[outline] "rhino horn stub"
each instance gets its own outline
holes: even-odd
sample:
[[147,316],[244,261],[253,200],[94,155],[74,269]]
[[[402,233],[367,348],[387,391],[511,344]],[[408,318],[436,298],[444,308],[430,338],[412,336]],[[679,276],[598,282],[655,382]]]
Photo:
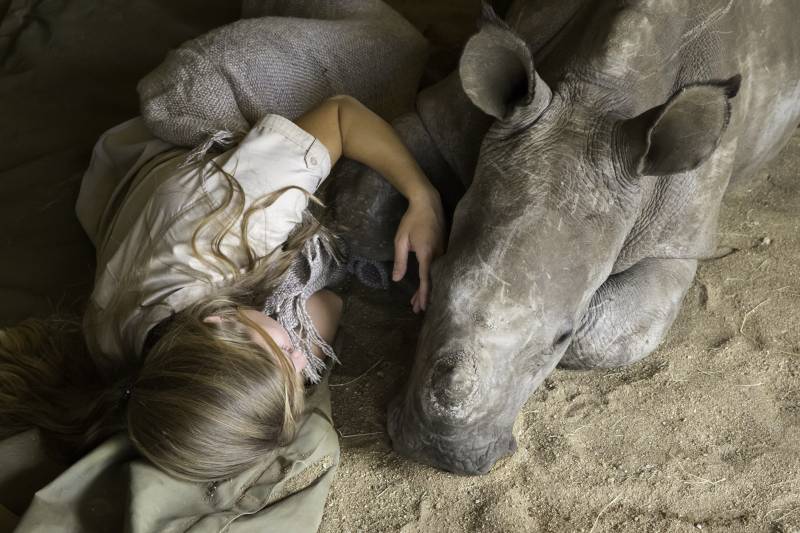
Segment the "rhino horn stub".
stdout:
[[447,418],[449,420],[467,418],[471,413],[479,388],[479,377],[474,358],[465,352],[459,351],[447,355],[438,359],[430,371],[429,385],[430,397],[429,409],[431,415]]
[[464,91],[475,105],[490,116],[513,124],[517,127],[523,127],[533,122],[549,104],[552,97],[551,90],[535,71],[532,55],[526,42],[497,17],[484,15],[482,29],[467,42],[459,64],[459,73]]

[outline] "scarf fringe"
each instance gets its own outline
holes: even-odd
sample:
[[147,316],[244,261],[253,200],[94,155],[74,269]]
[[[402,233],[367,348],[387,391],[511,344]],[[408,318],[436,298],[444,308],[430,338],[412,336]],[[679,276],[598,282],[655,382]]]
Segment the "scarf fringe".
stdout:
[[306,308],[306,302],[311,295],[325,287],[337,283],[346,273],[344,261],[336,245],[336,237],[328,230],[323,228],[305,242],[302,249],[280,284],[264,304],[263,312],[268,315],[273,315],[287,332],[293,344],[303,352],[307,362],[303,374],[306,380],[317,384],[321,379],[326,368],[326,362],[314,354],[312,350],[316,346],[335,363],[339,361],[334,349],[319,335]]

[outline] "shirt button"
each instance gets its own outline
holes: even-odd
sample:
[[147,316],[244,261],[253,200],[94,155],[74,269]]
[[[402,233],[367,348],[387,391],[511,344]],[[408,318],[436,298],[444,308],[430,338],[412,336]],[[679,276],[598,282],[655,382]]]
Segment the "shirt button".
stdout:
[[317,165],[318,161],[316,158],[312,156],[309,160],[309,162],[311,166],[315,166]]

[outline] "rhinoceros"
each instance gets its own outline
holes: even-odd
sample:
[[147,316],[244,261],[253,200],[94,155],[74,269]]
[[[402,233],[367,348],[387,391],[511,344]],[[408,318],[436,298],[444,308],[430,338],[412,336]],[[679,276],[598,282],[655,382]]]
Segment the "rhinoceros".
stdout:
[[482,474],[517,447],[511,426],[527,398],[557,366],[573,369],[608,368],[632,363],[653,352],[668,331],[694,278],[698,260],[712,255],[719,207],[725,191],[734,180],[747,180],[783,147],[800,121],[800,3],[787,1],[681,0],[520,0],[513,3],[502,20],[485,6],[479,31],[466,44],[456,73],[418,95],[418,126],[405,128],[408,141],[422,155],[436,150],[467,189],[455,210],[447,252],[432,265],[432,300],[425,316],[408,384],[389,407],[388,428],[394,449],[419,461],[460,474]]

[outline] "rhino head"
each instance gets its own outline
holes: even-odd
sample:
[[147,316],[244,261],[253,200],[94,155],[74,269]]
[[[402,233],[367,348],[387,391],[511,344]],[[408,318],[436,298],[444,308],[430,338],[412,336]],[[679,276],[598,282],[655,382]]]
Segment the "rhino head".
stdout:
[[626,95],[613,96],[599,85],[581,81],[581,76],[564,76],[550,88],[537,73],[527,44],[500,20],[490,17],[466,46],[458,68],[463,89],[476,106],[496,119],[484,139],[472,183],[456,208],[447,253],[432,264],[433,293],[419,338],[414,365],[404,391],[389,405],[388,430],[396,450],[421,462],[461,474],[487,473],[498,459],[514,452],[517,445],[511,429],[521,406],[563,357],[595,291],[613,273],[616,260],[641,209],[641,179],[671,179],[669,175],[688,173],[705,161],[717,146],[730,118],[730,101],[739,80],[685,86],[655,106],[625,117],[618,109]]

